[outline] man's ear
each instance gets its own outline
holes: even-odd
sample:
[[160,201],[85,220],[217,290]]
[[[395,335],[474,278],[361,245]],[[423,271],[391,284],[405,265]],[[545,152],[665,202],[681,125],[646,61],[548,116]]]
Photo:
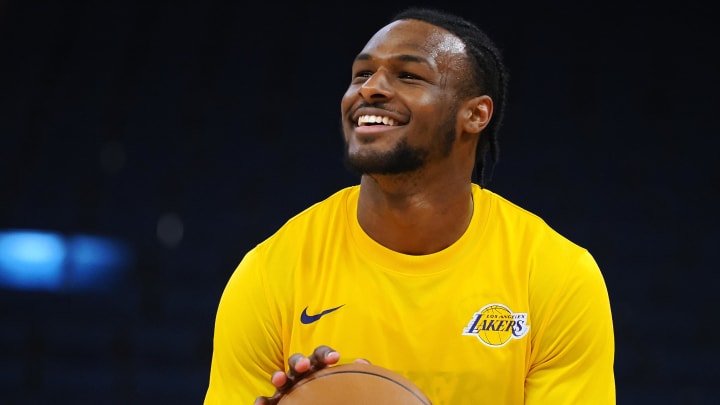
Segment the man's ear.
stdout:
[[463,129],[469,133],[480,133],[489,124],[493,111],[493,101],[488,95],[482,95],[484,96],[475,97],[466,101],[463,111],[463,117],[464,121]]

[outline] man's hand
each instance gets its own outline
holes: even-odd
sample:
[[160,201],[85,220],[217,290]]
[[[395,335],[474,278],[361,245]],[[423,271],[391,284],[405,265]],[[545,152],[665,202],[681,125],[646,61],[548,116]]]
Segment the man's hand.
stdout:
[[277,404],[282,396],[286,393],[299,381],[311,374],[330,365],[337,363],[340,357],[339,353],[327,346],[320,346],[315,349],[310,357],[306,357],[301,354],[294,354],[288,359],[289,371],[286,373],[279,370],[273,373],[271,380],[272,384],[276,387],[276,393],[271,397],[258,397],[254,403],[256,405],[273,405]]
[[[313,373],[326,367],[337,363],[340,358],[340,354],[331,348],[325,345],[316,347],[311,356],[307,357],[301,354],[294,354],[288,359],[289,371],[286,373],[280,370],[274,372],[271,378],[271,382],[276,388],[275,394],[271,397],[260,396],[255,400],[254,405],[275,405],[280,401],[281,397],[285,394],[299,381],[307,377]],[[362,359],[358,359],[354,362],[369,364],[368,360]]]

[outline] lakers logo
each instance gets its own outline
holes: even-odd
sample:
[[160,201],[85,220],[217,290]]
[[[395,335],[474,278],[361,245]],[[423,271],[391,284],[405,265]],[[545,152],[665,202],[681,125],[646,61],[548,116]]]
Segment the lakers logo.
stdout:
[[520,339],[528,332],[529,328],[527,313],[513,313],[509,308],[504,305],[495,303],[487,305],[474,314],[467,327],[463,329],[463,335],[472,336],[476,336],[480,341],[489,346],[494,347],[500,347],[504,345],[512,339]]

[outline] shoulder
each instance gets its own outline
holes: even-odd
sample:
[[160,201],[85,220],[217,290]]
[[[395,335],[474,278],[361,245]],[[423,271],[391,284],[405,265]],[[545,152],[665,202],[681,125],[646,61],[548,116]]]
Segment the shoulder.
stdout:
[[487,221],[487,226],[497,230],[507,237],[524,244],[529,248],[535,245],[542,245],[546,248],[551,246],[561,249],[565,249],[579,254],[584,248],[580,246],[560,233],[538,215],[498,194],[486,189],[478,189],[480,197],[488,202]]
[[244,256],[235,271],[234,278],[246,277],[253,278],[254,282],[263,284],[263,280],[274,280],[273,284],[277,284],[279,280],[291,280],[286,276],[302,262],[301,257],[310,255],[323,247],[324,240],[331,231],[328,227],[337,226],[333,222],[342,222],[338,218],[344,216],[343,212],[347,212],[348,200],[352,201],[352,195],[356,190],[356,186],[352,186],[340,190],[301,211],[290,218],[272,234],[249,250]]
[[551,284],[563,280],[579,282],[584,279],[596,279],[599,274],[599,267],[588,250],[559,232],[538,215],[524,208],[493,192],[482,188],[483,197],[489,201],[490,208],[488,214],[487,226],[494,238],[501,239],[501,243],[512,246],[514,251],[523,257],[527,262],[529,274],[531,279],[543,280]]
[[356,195],[358,191],[358,186],[350,186],[339,190],[306,208],[290,218],[271,235],[256,246],[252,251],[259,252],[266,252],[281,249],[286,256],[294,251],[300,250],[314,239],[321,235],[326,234],[331,226],[337,226],[347,214],[350,204],[357,203]]

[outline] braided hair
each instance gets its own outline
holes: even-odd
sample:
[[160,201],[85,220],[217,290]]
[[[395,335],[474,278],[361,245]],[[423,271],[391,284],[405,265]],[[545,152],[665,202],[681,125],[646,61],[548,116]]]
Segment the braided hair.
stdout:
[[493,100],[494,108],[493,117],[485,129],[478,142],[475,160],[474,178],[482,188],[491,179],[493,169],[499,158],[498,131],[501,125],[505,109],[508,74],[503,64],[500,51],[491,39],[479,28],[474,24],[459,16],[435,9],[415,7],[411,7],[399,12],[389,22],[400,20],[412,19],[422,21],[444,29],[457,37],[465,44],[470,64],[473,68],[471,75],[472,81],[467,88],[461,90],[463,96],[471,96],[479,94],[486,94]]

